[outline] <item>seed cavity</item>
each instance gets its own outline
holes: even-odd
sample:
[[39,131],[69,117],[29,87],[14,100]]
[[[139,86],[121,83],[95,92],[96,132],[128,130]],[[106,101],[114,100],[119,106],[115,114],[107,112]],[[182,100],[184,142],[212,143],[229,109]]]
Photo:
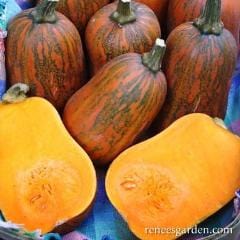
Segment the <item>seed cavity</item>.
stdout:
[[157,217],[161,212],[168,211],[174,208],[174,203],[178,196],[180,192],[177,182],[167,170],[153,164],[145,165],[141,164],[136,164],[126,171],[121,173],[121,180],[119,185],[121,194],[120,198],[122,199],[123,204],[129,205],[131,203],[138,207],[141,212],[145,212],[146,215],[153,216]]
[[55,212],[59,211],[59,208],[63,209],[67,211],[68,208],[71,208],[70,201],[72,205],[72,199],[76,199],[76,205],[81,197],[81,189],[79,189],[79,184],[83,181],[80,177],[79,173],[75,169],[64,162],[58,161],[48,160],[50,161],[40,161],[31,168],[21,171],[16,177],[16,188],[18,201],[20,205],[23,209],[21,210],[28,215],[34,214],[47,215],[51,212]]

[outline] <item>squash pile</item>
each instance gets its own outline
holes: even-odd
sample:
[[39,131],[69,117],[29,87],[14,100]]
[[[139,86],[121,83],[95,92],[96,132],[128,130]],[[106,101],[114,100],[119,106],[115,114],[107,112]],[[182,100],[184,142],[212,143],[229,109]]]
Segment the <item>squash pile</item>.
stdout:
[[143,53],[149,51],[152,47],[157,37],[160,37],[161,32],[158,20],[151,9],[144,5],[133,2],[132,4],[130,0],[122,0],[110,4],[101,9],[92,17],[87,26],[85,37],[87,50],[90,61],[91,72],[93,75],[105,64],[110,60],[122,54],[131,52],[138,53]]
[[29,231],[39,229],[44,233],[51,231],[66,233],[76,228],[86,216],[94,202],[97,183],[95,167],[107,167],[106,191],[110,201],[127,222],[131,231],[142,240],[166,240],[177,239],[175,234],[150,235],[146,228],[190,228],[212,215],[230,201],[240,186],[240,138],[229,131],[222,121],[226,113],[227,99],[239,47],[240,21],[240,1],[230,0],[120,0],[116,1],[102,0],[39,0],[35,7],[24,11],[11,20],[8,26],[8,36],[6,42],[6,64],[8,81],[10,88],[3,97],[0,106],[0,209],[6,219],[22,225]]

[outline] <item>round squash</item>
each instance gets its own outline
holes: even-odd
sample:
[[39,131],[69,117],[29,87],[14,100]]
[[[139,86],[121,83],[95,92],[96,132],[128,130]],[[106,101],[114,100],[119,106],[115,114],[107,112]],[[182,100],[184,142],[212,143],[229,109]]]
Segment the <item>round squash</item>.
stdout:
[[[202,9],[207,1],[205,0],[169,0],[168,19],[168,33],[170,33],[174,28],[183,23],[195,20],[200,14]],[[236,0],[222,0],[222,8],[221,15],[223,22],[225,26],[233,35],[239,44],[240,21],[240,1]]]
[[108,63],[82,88],[73,95],[67,103],[64,112],[63,118],[65,125],[71,134],[82,147],[86,150],[90,157],[96,165],[102,165],[107,164],[122,151],[132,144],[137,137],[147,128],[156,116],[160,109],[164,101],[166,93],[166,82],[164,74],[161,72],[160,67],[165,50],[164,40],[157,39],[156,43],[151,52],[142,55],[135,53],[128,53],[115,58]]
[[237,50],[236,42],[231,33],[223,27],[220,17],[221,0],[207,0],[203,13],[194,23],[190,22],[182,24],[172,31],[167,40],[167,45],[166,56],[164,59],[163,69],[168,81],[168,95],[162,110],[158,118],[155,122],[154,128],[160,131],[164,129],[177,119],[186,114],[196,112],[205,113],[213,117],[224,118],[226,113],[228,93],[230,88],[231,80],[236,64]]
[[[110,201],[127,222],[132,232],[138,237],[143,240],[170,240],[175,239],[184,233],[184,229],[191,228],[219,210],[233,198],[235,192],[240,186],[240,138],[222,127],[210,117],[204,114],[200,114],[196,113],[185,116],[173,123],[168,129],[156,136],[146,141],[132,147],[122,153],[114,160],[107,173],[105,186]],[[167,232],[167,229],[172,229],[172,232]]]
[[[84,35],[85,29],[87,24],[90,19],[94,14],[97,11],[105,5],[106,5],[111,1],[109,0],[59,0],[59,2],[56,9],[70,19],[74,24],[77,28],[79,32],[83,37]],[[39,2],[43,0],[38,0]]]
[[142,53],[149,51],[154,44],[156,38],[160,36],[160,27],[157,18],[151,9],[144,5],[135,2],[131,2],[131,0],[120,0],[119,2],[115,2],[108,5],[99,10],[91,19],[86,30],[86,45],[88,54],[90,61],[90,66],[92,74],[93,75],[107,62],[115,57],[129,52]]
[[45,0],[34,9],[25,10],[13,19],[8,26],[8,36],[6,44],[6,59],[7,73],[10,84],[21,82],[27,83],[30,86],[32,95],[44,97],[50,101],[58,110],[61,110],[70,96],[84,84],[86,78],[85,61],[80,36],[76,28],[66,17],[59,13],[55,12],[57,1]]
[[86,153],[74,140],[69,134],[65,128],[56,110],[49,102],[42,98],[36,97],[32,97],[25,99],[25,94],[28,89],[26,85],[16,84],[3,97],[3,102],[0,103],[0,145],[1,151],[0,172],[1,176],[0,187],[0,208],[6,220],[21,224],[26,230],[31,231],[39,229],[44,233],[51,231],[54,229],[62,233],[71,231],[77,227],[91,206],[95,196],[96,190],[96,177],[95,170],[91,161]]

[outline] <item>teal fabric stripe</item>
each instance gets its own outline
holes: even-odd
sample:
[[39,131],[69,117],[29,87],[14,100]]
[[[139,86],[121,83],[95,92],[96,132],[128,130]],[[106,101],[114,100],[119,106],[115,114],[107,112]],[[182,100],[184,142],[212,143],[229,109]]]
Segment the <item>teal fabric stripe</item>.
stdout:
[[15,16],[23,10],[19,7],[19,5],[14,1],[16,0],[8,0],[7,3],[7,22],[9,22],[12,18],[13,17]]

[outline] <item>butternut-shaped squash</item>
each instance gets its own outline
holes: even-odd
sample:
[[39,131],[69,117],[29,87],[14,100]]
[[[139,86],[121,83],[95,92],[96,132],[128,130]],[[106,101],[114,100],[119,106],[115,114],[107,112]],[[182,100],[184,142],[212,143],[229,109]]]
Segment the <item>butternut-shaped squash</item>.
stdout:
[[165,51],[165,41],[157,39],[153,49],[148,53],[142,55],[135,53],[130,53],[118,56],[102,67],[99,71],[84,87],[79,90],[70,98],[65,107],[63,117],[65,126],[78,143],[85,149],[95,164],[100,165],[108,164],[121,152],[134,143],[138,136],[147,129],[162,107],[166,95],[167,87],[165,76],[161,70],[161,64]]
[[91,161],[85,152],[72,138],[66,130],[56,110],[48,101],[38,97],[32,97],[24,100],[26,91],[28,90],[26,85],[16,84],[4,95],[3,100],[0,104],[0,172],[1,179],[0,184],[0,208],[6,219],[19,224],[24,224],[24,228],[29,231],[39,229],[44,233],[54,230],[61,233],[70,231],[78,225],[89,209],[95,196],[96,188],[96,176],[94,168]]
[[8,79],[11,85],[20,82],[27,83],[30,87],[32,96],[44,97],[49,101],[61,112],[66,102],[72,94],[85,84],[86,80],[86,74],[85,59],[80,36],[76,28],[68,18],[55,10],[59,0],[44,0],[34,8],[23,11],[12,20],[8,26],[8,35],[6,43],[6,64]]
[[[195,113],[183,117],[179,119],[163,132],[156,136],[146,141],[132,147],[122,153],[114,160],[107,173],[106,180],[106,188],[107,194],[111,202],[127,222],[131,230],[142,240],[161,240],[176,239],[174,229],[186,229],[194,226],[216,212],[232,199],[236,190],[240,187],[240,138],[231,133],[216,121],[207,115],[199,113]],[[172,234],[160,234],[161,228],[163,233],[165,229],[173,229]],[[156,228],[156,234],[153,234],[153,228]]]
[[226,113],[228,96],[231,83],[231,79],[235,69],[236,65],[238,47],[232,35],[223,25],[221,19],[221,0],[207,0],[201,15],[193,22],[188,22],[180,25],[172,31],[167,40],[167,48],[165,57],[163,63],[163,70],[168,81],[168,94],[162,110],[154,124],[153,130],[161,131],[167,127],[177,119],[187,114],[196,112],[204,113],[213,117],[224,118]]

